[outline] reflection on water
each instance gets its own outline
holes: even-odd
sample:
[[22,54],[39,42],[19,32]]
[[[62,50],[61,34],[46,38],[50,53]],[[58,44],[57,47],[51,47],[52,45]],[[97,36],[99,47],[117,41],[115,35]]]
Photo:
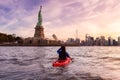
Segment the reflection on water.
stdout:
[[56,50],[60,47],[0,47],[0,80],[62,80],[60,79],[65,80],[120,80],[119,76],[120,70],[120,51],[119,47],[67,47],[67,51],[71,56],[73,61],[67,66],[63,67],[54,67],[52,66],[52,62],[56,60],[58,56],[58,55],[56,52]]

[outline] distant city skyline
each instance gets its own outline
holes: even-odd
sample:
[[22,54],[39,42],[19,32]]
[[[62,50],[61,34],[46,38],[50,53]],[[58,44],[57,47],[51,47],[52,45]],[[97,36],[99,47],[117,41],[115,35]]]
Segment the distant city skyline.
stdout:
[[88,34],[91,36],[96,37],[94,38],[101,36],[105,36],[105,38],[109,37],[110,36],[115,39],[117,39],[120,35],[120,1],[116,0],[3,0],[5,1],[0,1],[0,32],[13,34],[13,33],[19,36],[24,37],[33,37],[34,35],[34,29],[36,25],[40,5],[44,6],[43,7],[42,12],[43,21],[43,25],[46,39],[47,38],[52,38],[52,34],[54,34],[59,38],[57,39],[66,40],[72,37],[72,38],[76,38],[76,29],[78,32],[78,38],[82,39],[83,40],[85,39],[85,35]]

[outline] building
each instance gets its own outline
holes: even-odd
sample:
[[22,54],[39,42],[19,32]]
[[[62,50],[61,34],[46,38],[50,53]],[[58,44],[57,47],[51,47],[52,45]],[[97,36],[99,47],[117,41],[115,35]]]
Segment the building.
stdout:
[[113,39],[110,37],[108,37],[108,46],[113,46]]
[[85,37],[86,38],[85,45],[88,46],[93,46],[94,44],[94,37],[89,36],[87,33]]
[[101,38],[97,37],[94,42],[95,47],[96,46],[99,46],[100,44],[100,39]]
[[113,46],[118,46],[118,42],[114,39],[113,40]]
[[101,36],[100,39],[100,46],[107,46],[107,41],[104,36]]
[[118,38],[118,44],[120,47],[120,35]]
[[68,38],[65,43],[67,45],[80,45],[80,39],[76,38],[77,39],[72,38]]

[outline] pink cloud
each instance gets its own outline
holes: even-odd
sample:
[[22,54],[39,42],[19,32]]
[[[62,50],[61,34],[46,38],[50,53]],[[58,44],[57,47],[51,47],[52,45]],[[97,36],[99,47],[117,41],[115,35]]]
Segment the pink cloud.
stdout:
[[[79,38],[83,38],[86,33],[91,34],[95,34],[92,36],[96,36],[98,34],[104,33],[109,34],[117,32],[120,32],[118,28],[118,27],[120,24],[116,24],[120,21],[120,11],[119,6],[120,8],[120,2],[117,0],[74,0],[49,0],[51,1],[46,0],[43,2],[40,1],[42,0],[37,0],[38,4],[36,2],[32,3],[33,1],[33,0],[10,0],[7,0],[0,2],[0,6],[2,6],[0,12],[1,16],[0,18],[1,23],[0,21],[1,28],[0,26],[0,31],[9,32],[14,32],[18,35],[25,37],[32,37],[34,33],[34,28],[37,22],[37,17],[39,9],[40,4],[44,5],[43,6],[42,11],[43,21],[43,25],[45,29],[45,31],[46,37],[50,37],[50,35],[55,34],[61,39],[65,38],[61,35],[65,35],[66,37],[65,36],[66,40],[68,37],[75,37],[75,30],[78,29],[79,33]],[[9,6],[10,10],[10,11],[6,13],[7,12],[3,9],[6,7],[7,9]],[[26,4],[30,2],[32,6],[32,7],[28,4]],[[23,33],[25,33],[25,35],[20,35]],[[11,29],[14,27],[14,28],[12,31]],[[107,29],[107,33],[106,31]]]

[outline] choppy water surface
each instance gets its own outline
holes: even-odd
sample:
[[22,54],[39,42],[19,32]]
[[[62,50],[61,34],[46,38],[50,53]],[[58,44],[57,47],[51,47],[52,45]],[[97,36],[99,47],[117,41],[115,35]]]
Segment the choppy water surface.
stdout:
[[56,60],[58,56],[58,55],[56,52],[56,50],[60,47],[0,47],[0,80],[120,80],[120,47],[67,47],[67,50],[73,59],[72,64],[71,62],[68,66],[62,67],[52,67],[52,62]]

